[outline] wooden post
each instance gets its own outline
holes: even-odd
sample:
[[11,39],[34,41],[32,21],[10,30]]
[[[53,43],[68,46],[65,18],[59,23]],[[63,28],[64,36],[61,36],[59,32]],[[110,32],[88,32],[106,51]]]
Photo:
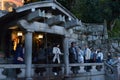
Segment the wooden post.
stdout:
[[68,44],[68,40],[69,40],[66,36],[64,39],[64,45],[63,43],[64,49],[64,58],[65,70],[65,76],[68,76],[69,74],[69,57]]
[[31,74],[32,70],[32,31],[27,31],[27,33],[25,35],[25,57],[26,71],[25,72],[26,76],[26,80],[32,80],[32,72]]
[[114,68],[114,74],[113,72],[114,76],[114,80],[120,80],[120,63],[117,63],[116,67],[115,65]]

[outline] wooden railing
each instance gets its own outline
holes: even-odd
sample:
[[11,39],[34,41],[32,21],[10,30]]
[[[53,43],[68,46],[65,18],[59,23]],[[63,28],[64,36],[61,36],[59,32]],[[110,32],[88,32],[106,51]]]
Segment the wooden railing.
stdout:
[[[90,76],[92,77],[93,76],[99,75],[97,76],[102,75],[104,75],[105,71],[104,73],[104,63],[77,63],[73,64],[69,64],[69,76],[66,78],[70,78],[83,76],[85,77]],[[60,78],[65,78],[65,67],[64,69],[65,65],[63,64],[32,64],[32,73],[31,71],[32,77],[37,77],[42,75],[40,75],[35,73],[35,69],[38,68],[38,69],[40,68],[44,68],[46,69],[45,73],[44,71],[42,76],[43,78],[45,77],[50,79],[46,79],[49,80],[51,79],[49,78],[55,78],[57,76],[59,77],[60,75]],[[12,78],[10,77],[14,78],[16,76],[13,76],[10,75],[12,71],[14,75],[15,75],[19,78],[24,78],[25,76],[25,68],[26,68],[25,64],[0,64],[0,79],[4,79],[6,80],[8,78]],[[79,69],[77,74],[75,74],[71,71],[71,67],[75,66],[74,67],[76,66],[80,68],[81,69]],[[51,70],[56,67],[57,67],[62,68],[59,70],[59,74],[53,74],[55,73]],[[14,72],[16,68],[20,68],[21,69],[21,73],[17,75],[16,73],[14,73]],[[85,70],[85,66],[91,66],[90,72],[88,72]],[[98,71],[97,66],[102,66],[101,69],[99,69]],[[39,76],[34,76],[37,75]]]
[[[104,62],[105,66],[105,70],[106,80],[120,80],[120,64],[117,60],[113,62],[113,64],[109,64],[106,62]],[[114,63],[115,63],[116,64],[114,64]]]
[[106,79],[107,80],[115,80],[115,76],[114,78],[115,74],[114,76],[115,71],[114,73],[114,67],[110,65],[106,62],[105,63],[105,73],[106,77],[105,75]]

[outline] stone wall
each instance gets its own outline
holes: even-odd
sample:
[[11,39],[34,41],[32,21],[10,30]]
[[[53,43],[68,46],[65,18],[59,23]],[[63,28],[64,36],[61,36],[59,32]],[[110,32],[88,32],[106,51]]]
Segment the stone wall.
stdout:
[[78,34],[78,38],[79,42],[78,42],[80,45],[85,44],[89,44],[90,47],[101,47],[101,45],[103,41],[103,40],[108,39],[108,36],[106,26],[103,25],[105,24],[97,24],[83,23],[84,24],[80,27],[82,27],[79,33]]
[[120,53],[120,39],[110,39],[108,38],[107,27],[103,24],[96,24],[86,23],[82,23],[82,26],[78,26],[81,27],[77,30],[73,30],[77,32],[74,32],[78,34],[77,39],[78,37],[78,44],[79,46],[83,46],[87,44],[88,44],[89,47],[94,49],[101,48],[103,52],[104,54],[105,52],[104,57],[106,58],[108,53],[110,52],[114,58],[115,57]]

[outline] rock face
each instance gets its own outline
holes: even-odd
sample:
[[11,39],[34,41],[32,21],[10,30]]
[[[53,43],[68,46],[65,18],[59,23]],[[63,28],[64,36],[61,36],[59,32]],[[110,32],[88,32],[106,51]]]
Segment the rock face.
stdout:
[[107,57],[107,54],[110,53],[111,53],[113,57],[115,57],[120,53],[120,49],[119,40],[115,39],[116,40],[112,39],[109,39],[108,36],[107,29],[105,25],[101,24],[96,24],[82,23],[82,26],[79,27],[79,31],[77,27],[76,32],[78,35],[78,43],[80,47],[81,45],[81,47],[85,45],[86,44],[88,44],[89,47],[94,49],[101,48],[103,52],[104,53],[106,54],[103,56]]
[[84,43],[89,44],[90,47],[96,47],[94,46],[100,47],[101,45],[100,44],[104,41],[102,40],[108,39],[107,31],[106,27],[102,24],[93,24],[83,23],[82,28],[83,29],[79,28],[81,29],[80,33],[78,33],[79,35],[78,40],[79,38],[81,42],[86,42]]

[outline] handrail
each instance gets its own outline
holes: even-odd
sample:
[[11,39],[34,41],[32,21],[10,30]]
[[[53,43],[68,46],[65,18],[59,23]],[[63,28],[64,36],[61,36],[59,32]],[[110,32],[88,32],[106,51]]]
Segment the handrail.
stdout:
[[104,65],[104,63],[73,63],[69,64],[69,66],[93,66]]
[[[32,65],[33,69],[35,67],[47,67],[45,68],[50,67],[65,67],[65,64],[34,64]],[[70,68],[72,66],[93,66],[104,65],[104,63],[71,63],[69,64]],[[0,68],[25,68],[25,64],[0,64]]]
[[45,68],[49,67],[47,68],[54,67],[64,67],[66,65],[62,64],[33,64],[32,67],[47,67]]
[[[0,64],[0,68],[25,68],[27,66],[24,64]],[[62,64],[34,64],[33,63],[32,68],[37,67],[46,67],[44,68],[51,67],[64,67],[66,65]]]
[[113,67],[106,62],[104,62],[105,66],[109,67],[110,69],[114,70],[114,67]]
[[0,68],[25,68],[25,64],[0,64]]
[[104,62],[105,68],[106,66],[105,70],[106,78],[109,78],[106,80],[115,80],[114,76],[115,74],[115,72],[114,67],[106,62]]
[[[68,67],[77,66],[81,67],[81,69],[80,69],[78,74],[75,75],[73,72],[72,74],[70,70],[69,72],[69,76],[68,74],[67,78],[71,78],[80,77],[81,76],[81,72],[83,77],[86,76],[93,76],[100,75],[104,75],[104,71],[102,70],[103,71],[98,71],[95,66],[99,66],[100,65],[104,66],[104,63],[72,63],[68,65],[70,66]],[[50,71],[50,74],[49,75],[45,75],[42,77],[53,77],[51,78],[55,77],[62,76],[61,78],[65,77],[64,72],[65,64],[32,64],[32,67],[33,71],[32,75],[35,74],[35,69],[38,68],[46,68],[47,71],[46,72]],[[0,64],[0,70],[1,68],[0,74],[2,74],[2,71],[8,70],[9,69],[20,68],[22,72],[21,71],[20,75],[17,76],[21,76],[18,78],[24,78],[25,76],[25,71],[26,65],[24,64]],[[54,74],[51,74],[55,72],[51,72],[54,67],[61,67],[62,69],[59,75],[55,76]],[[93,66],[93,70],[90,71],[92,72],[86,72],[86,70],[84,70],[85,65],[86,66]],[[103,68],[104,70],[104,67]]]

